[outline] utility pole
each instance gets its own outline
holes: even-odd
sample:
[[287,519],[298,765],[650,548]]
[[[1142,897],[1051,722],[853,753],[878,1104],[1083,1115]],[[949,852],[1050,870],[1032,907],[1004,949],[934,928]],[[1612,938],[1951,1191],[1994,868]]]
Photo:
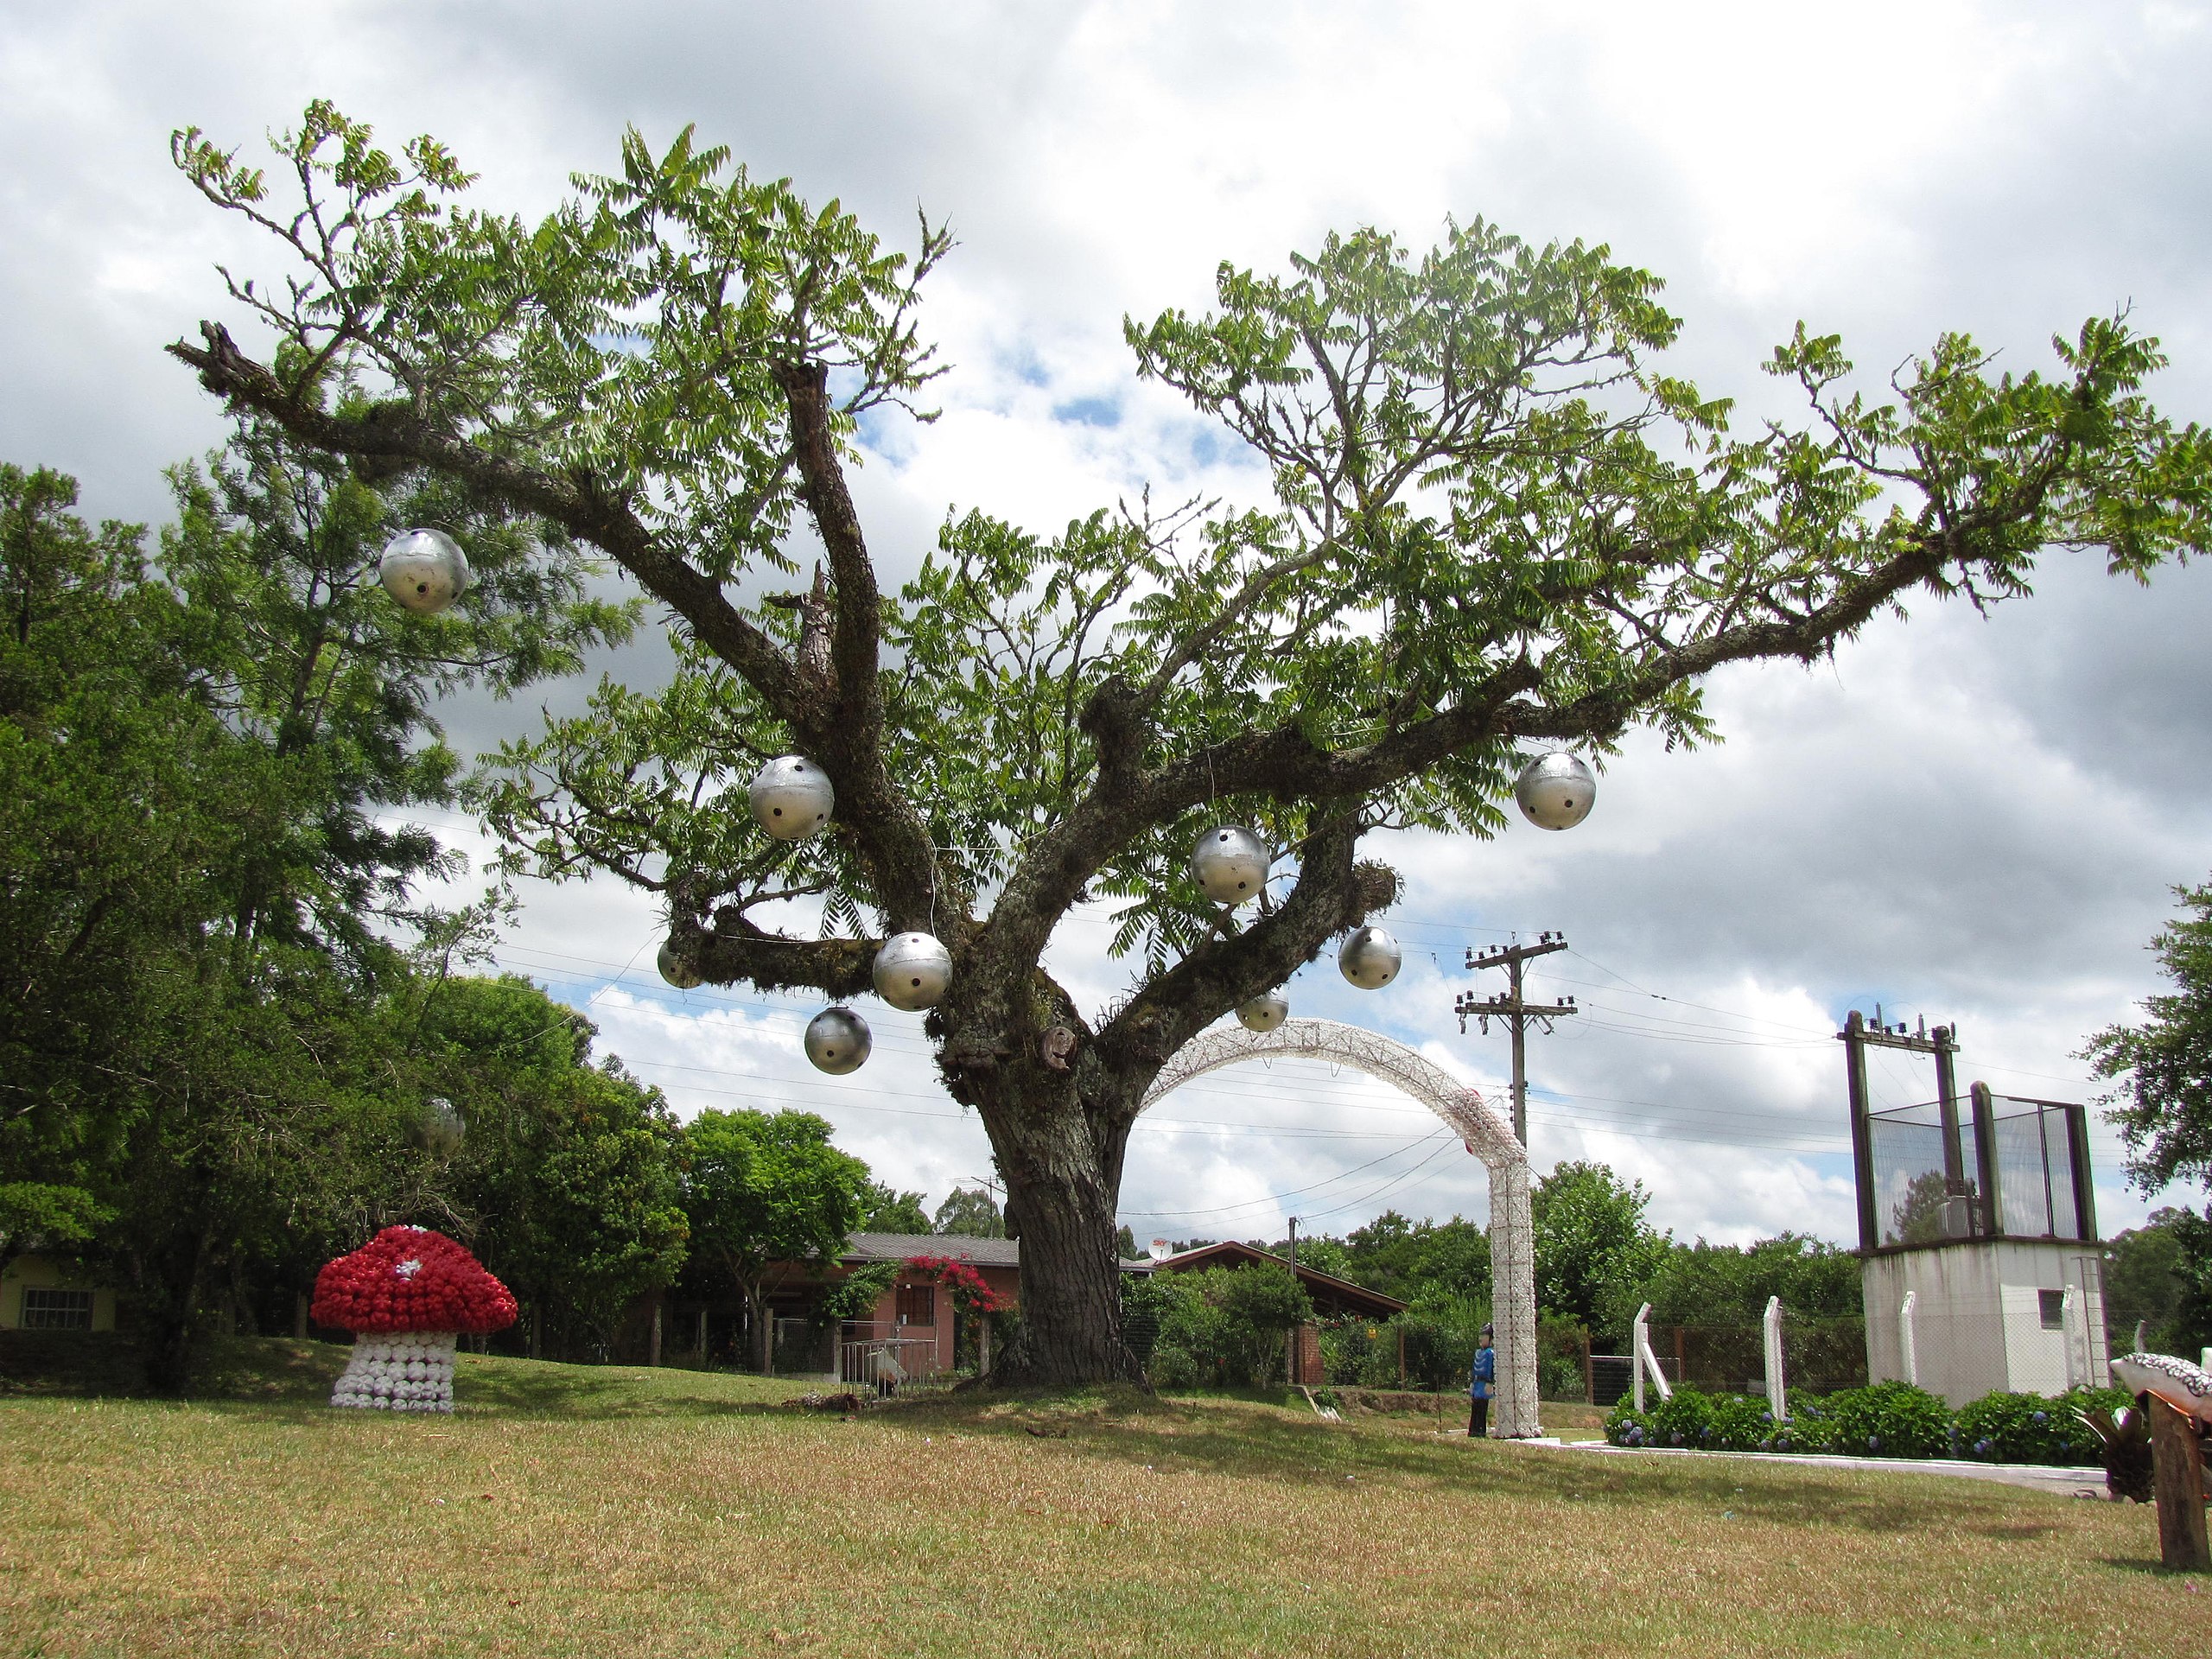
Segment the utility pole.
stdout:
[[1482,1032],[1487,1035],[1490,1020],[1494,1016],[1508,1023],[1511,1035],[1512,1125],[1515,1135],[1524,1147],[1527,1144],[1525,1031],[1528,1022],[1537,1021],[1548,1034],[1557,1019],[1579,1013],[1572,996],[1547,1004],[1529,1004],[1522,997],[1522,966],[1526,961],[1568,949],[1564,935],[1546,931],[1533,946],[1517,944],[1466,951],[1466,964],[1470,969],[1503,966],[1509,974],[1509,990],[1505,995],[1484,998],[1464,992],[1454,1003],[1463,1034],[1471,1014],[1479,1021]]
[[[1287,1371],[1290,1382],[1294,1386],[1302,1383],[1302,1357],[1303,1330],[1302,1326],[1294,1328],[1287,1335]],[[1288,1217],[1288,1256],[1290,1270],[1294,1281],[1297,1268],[1297,1237],[1298,1217]]]

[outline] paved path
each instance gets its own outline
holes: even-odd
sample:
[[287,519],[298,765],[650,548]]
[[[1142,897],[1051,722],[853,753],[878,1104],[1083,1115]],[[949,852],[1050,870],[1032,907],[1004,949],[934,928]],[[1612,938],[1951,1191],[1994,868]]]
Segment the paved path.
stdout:
[[1605,1441],[1562,1441],[1546,1438],[1525,1444],[1621,1457],[1728,1459],[1849,1470],[1948,1476],[2003,1483],[2068,1497],[2084,1494],[2103,1499],[2107,1493],[2102,1467],[2012,1465],[1955,1459],[1911,1459],[1809,1454],[1711,1452],[1685,1448],[1615,1446]]

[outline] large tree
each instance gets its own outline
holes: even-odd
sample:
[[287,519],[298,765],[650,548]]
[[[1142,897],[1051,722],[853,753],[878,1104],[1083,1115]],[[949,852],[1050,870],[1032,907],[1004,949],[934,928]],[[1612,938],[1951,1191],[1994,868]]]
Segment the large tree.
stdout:
[[[1477,220],[1418,257],[1375,230],[1331,238],[1280,276],[1223,267],[1216,312],[1127,326],[1138,366],[1234,433],[1271,490],[1264,505],[1089,516],[1048,537],[975,512],[950,518],[918,575],[887,592],[845,479],[864,424],[915,410],[937,368],[915,323],[918,285],[950,245],[925,219],[912,257],[889,251],[835,201],[818,210],[683,136],[658,155],[630,134],[616,175],[588,179],[539,223],[466,205],[469,175],[431,138],[380,151],[367,128],[320,104],[275,144],[281,183],[194,130],[175,136],[176,162],[209,201],[270,232],[285,270],[229,290],[267,349],[250,350],[218,321],[171,348],[215,394],[372,477],[429,477],[606,551],[673,615],[679,669],[662,692],[604,687],[589,711],[512,750],[493,817],[547,871],[605,868],[665,897],[674,950],[710,981],[848,997],[865,991],[878,938],[909,928],[941,936],[956,963],[951,990],[926,1021],[945,1087],[989,1132],[1024,1254],[1023,1327],[1001,1370],[1047,1382],[1122,1375],[1113,1224],[1128,1136],[1147,1085],[1182,1043],[1394,900],[1398,878],[1359,849],[1378,827],[1495,832],[1516,766],[1532,746],[1606,751],[1638,724],[1684,741],[1707,734],[1697,681],[1729,662],[1815,659],[1912,592],[1987,601],[2021,592],[2045,546],[2090,549],[2133,574],[2206,542],[2208,449],[2139,395],[2160,354],[2123,319],[2094,319],[2056,346],[2056,375],[2003,373],[1960,334],[1902,365],[1886,401],[1854,394],[1839,342],[1801,329],[1767,365],[1802,390],[1804,418],[1734,435],[1726,409],[1660,366],[1677,330],[1653,276],[1581,243],[1533,247]],[[1071,909],[1101,894],[1126,899],[1117,945],[1139,964],[1126,996],[1086,1010],[1040,964]],[[763,757],[808,753],[837,791],[831,833],[796,847],[765,840],[744,811],[744,783]],[[1222,818],[1255,823],[1285,858],[1255,912],[1228,915],[1206,903],[1183,868],[1194,838]],[[824,937],[795,937],[776,906],[797,894],[823,901]],[[814,593],[767,591],[810,555],[810,530],[826,565]]]
[[2109,1111],[2127,1149],[2131,1178],[2146,1192],[2155,1192],[2173,1180],[2192,1179],[2212,1189],[2212,884],[2175,889],[2187,913],[2171,923],[2150,943],[2171,990],[2145,1000],[2142,1023],[2110,1027],[2090,1038],[2084,1052],[2100,1077],[2116,1080]]

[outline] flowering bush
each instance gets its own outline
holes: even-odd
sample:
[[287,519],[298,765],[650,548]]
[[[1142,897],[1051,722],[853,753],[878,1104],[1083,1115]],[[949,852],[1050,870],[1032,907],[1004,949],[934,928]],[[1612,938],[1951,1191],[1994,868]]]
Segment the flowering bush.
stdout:
[[518,1310],[514,1297],[463,1245],[435,1231],[406,1225],[384,1228],[363,1248],[326,1264],[319,1273],[310,1313],[315,1323],[361,1334],[416,1332],[490,1332],[514,1323]]
[[2129,1403],[2120,1390],[2077,1389],[2060,1396],[1994,1392],[1967,1405],[1954,1417],[1941,1398],[1901,1382],[1888,1382],[1825,1396],[1796,1395],[1787,1421],[1775,1423],[1761,1401],[1740,1396],[1708,1395],[1687,1386],[1639,1414],[1625,1399],[1605,1419],[1606,1439],[1614,1446],[1908,1458],[1966,1457],[1986,1461],[2075,1465],[2098,1462],[2101,1447],[2081,1414],[2083,1410],[2114,1410]]
[[1688,1386],[1677,1389],[1670,1399],[1652,1403],[1645,1413],[1638,1414],[1626,1400],[1617,1406],[1606,1420],[1607,1437],[1613,1444],[1715,1451],[1772,1451],[1776,1426],[1764,1400],[1732,1395],[1713,1395]]
[[1993,1392],[1961,1408],[1956,1420],[1956,1436],[1960,1456],[1985,1461],[2057,1465],[2095,1464],[2101,1456],[2101,1443],[2079,1415],[2085,1408],[2115,1410],[2129,1404],[2128,1397],[2120,1390],[2076,1389],[2055,1397],[2030,1393]]
[[931,1277],[945,1288],[957,1310],[964,1314],[992,1314],[1005,1312],[1007,1305],[971,1264],[947,1257],[925,1255],[908,1258],[906,1267]]
[[1890,1381],[1829,1395],[1823,1403],[1824,1414],[1834,1426],[1829,1450],[1843,1454],[1897,1458],[1927,1458],[1948,1455],[1951,1448],[1951,1413],[1942,1398],[1902,1381]]

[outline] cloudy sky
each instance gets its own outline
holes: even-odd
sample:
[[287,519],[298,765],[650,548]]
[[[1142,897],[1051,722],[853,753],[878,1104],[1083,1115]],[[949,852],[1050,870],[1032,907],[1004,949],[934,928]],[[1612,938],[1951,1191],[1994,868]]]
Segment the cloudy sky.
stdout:
[[[1045,531],[1141,486],[1249,493],[1252,470],[1130,372],[1121,317],[1205,303],[1217,260],[1273,266],[1332,229],[1374,223],[1424,246],[1449,217],[1485,216],[1532,239],[1582,236],[1660,273],[1687,327],[1674,367],[1758,414],[1779,395],[1755,365],[1799,320],[1836,332],[1875,378],[1946,329],[1964,329],[2025,369],[2088,315],[2125,305],[2173,354],[2155,393],[2177,418],[2212,417],[2211,12],[2185,4],[1290,4],[333,5],[0,3],[0,457],[75,472],[92,514],[159,520],[162,467],[219,440],[218,413],[159,347],[225,310],[213,264],[267,264],[168,170],[167,135],[188,124],[244,143],[325,95],[394,138],[427,130],[454,145],[497,206],[543,212],[571,170],[609,168],[626,124],[664,144],[684,122],[818,201],[835,194],[895,240],[923,205],[962,241],[931,288],[926,323],[952,363],[937,426],[888,432],[857,484],[880,558],[910,569],[949,504],[977,505]],[[1599,1158],[1649,1186],[1656,1219],[1682,1235],[1742,1241],[1789,1227],[1847,1241],[1852,1227],[1839,1020],[1850,1007],[1963,1027],[1963,1074],[2020,1095],[2088,1099],[2080,1043],[2153,988],[2145,942],[2212,856],[2212,568],[2166,570],[2145,590],[2054,556],[2032,598],[1983,617],[1929,602],[1871,628],[1830,666],[1732,671],[1712,686],[1726,743],[1688,757],[1637,744],[1605,775],[1595,817],[1570,836],[1516,826],[1496,842],[1403,837],[1380,849],[1406,873],[1408,972],[1384,994],[1351,991],[1325,957],[1291,985],[1296,1009],[1382,1028],[1488,1089],[1504,1073],[1504,1040],[1457,1030],[1465,948],[1556,928],[1573,944],[1531,988],[1586,1010],[1532,1045],[1534,1158]],[[727,991],[669,992],[652,973],[652,905],[595,885],[533,889],[502,960],[590,1010],[612,1048],[683,1108],[790,1101],[823,1110],[882,1178],[930,1196],[989,1171],[986,1138],[938,1087],[915,1021],[874,1007],[876,1058],[852,1078],[820,1079],[798,1052],[805,1004]],[[1411,1103],[1319,1065],[1221,1072],[1160,1106],[1136,1138],[1122,1198],[1137,1236],[1279,1236],[1285,1215],[1339,1234],[1380,1211],[1484,1214],[1480,1173]],[[1119,983],[1102,915],[1065,928],[1054,966],[1096,1001]],[[2144,1215],[2101,1130],[2098,1203],[2107,1232]],[[1923,1064],[1890,1054],[1873,1069],[1879,1104],[1928,1098]],[[531,709],[452,709],[459,741],[520,729]],[[664,660],[650,641],[602,665],[646,680]]]

